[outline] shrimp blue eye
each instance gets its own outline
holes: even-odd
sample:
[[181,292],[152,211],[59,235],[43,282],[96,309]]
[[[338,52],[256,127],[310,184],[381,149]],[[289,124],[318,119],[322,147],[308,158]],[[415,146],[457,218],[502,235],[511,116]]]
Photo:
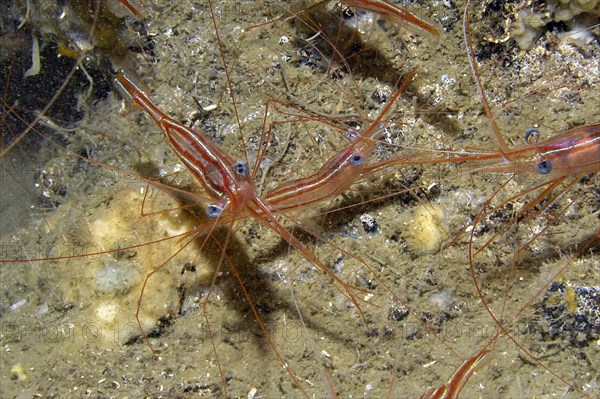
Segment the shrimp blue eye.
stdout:
[[548,160],[544,160],[540,162],[539,162],[537,166],[537,172],[540,174],[547,174],[551,172],[553,167],[552,161]]
[[525,141],[529,144],[537,144],[539,140],[540,134],[539,130],[536,128],[530,128],[525,132],[524,137]]
[[359,135],[359,134],[357,130],[352,128],[348,130],[346,135],[349,140],[353,142],[353,140],[354,142]]
[[360,155],[353,155],[350,160],[353,165],[358,166],[362,164],[364,160],[364,158]]
[[216,218],[220,216],[223,210],[223,208],[218,205],[214,204],[213,204],[206,206],[206,215],[210,218]]
[[234,165],[234,171],[238,174],[242,176],[248,176],[249,172],[249,168],[247,163],[241,161],[237,161]]

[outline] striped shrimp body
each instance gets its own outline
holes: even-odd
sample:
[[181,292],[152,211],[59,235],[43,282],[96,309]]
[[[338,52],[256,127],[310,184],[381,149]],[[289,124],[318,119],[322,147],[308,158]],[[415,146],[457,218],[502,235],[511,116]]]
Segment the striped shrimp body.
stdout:
[[468,382],[472,375],[490,361],[490,350],[486,348],[481,350],[473,356],[465,360],[456,370],[448,380],[446,384],[437,388],[432,388],[423,394],[419,399],[458,399],[462,390]]
[[265,199],[272,206],[281,211],[302,206],[329,199],[347,190],[357,179],[361,177],[371,155],[378,144],[383,132],[382,121],[399,95],[415,74],[414,69],[404,80],[400,86],[390,98],[377,117],[366,130],[355,134],[349,139],[353,142],[325,162],[323,166],[313,175],[284,183],[266,194]]
[[252,199],[257,195],[255,185],[248,175],[248,164],[242,161],[235,161],[218,147],[208,140],[202,133],[194,131],[177,122],[161,111],[135,83],[125,73],[119,73],[116,80],[118,85],[138,105],[160,126],[179,157],[193,174],[210,197],[217,202],[206,207],[206,215],[215,219],[225,210],[231,213],[240,213],[247,205],[245,200]]
[[371,11],[379,14],[392,22],[416,31],[419,32],[425,32],[438,37],[441,33],[441,28],[437,27],[432,23],[425,20],[399,7],[390,1],[382,0],[370,0],[366,1],[352,0],[344,0],[342,3],[355,7]]

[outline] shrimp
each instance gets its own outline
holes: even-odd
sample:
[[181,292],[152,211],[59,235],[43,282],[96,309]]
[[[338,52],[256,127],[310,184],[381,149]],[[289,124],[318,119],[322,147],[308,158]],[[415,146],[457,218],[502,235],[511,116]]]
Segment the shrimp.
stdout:
[[419,17],[409,12],[386,0],[371,0],[367,1],[349,0],[345,0],[341,2],[351,6],[371,11],[379,14],[392,22],[400,25],[409,29],[413,29],[419,32],[425,32],[438,37],[441,33],[441,29]]
[[[483,205],[472,221],[455,234],[449,244],[455,244],[467,232],[468,238],[469,261],[474,284],[485,307],[503,334],[510,340],[527,356],[560,380],[577,390],[575,383],[570,382],[555,371],[539,361],[539,357],[519,341],[510,331],[512,322],[505,319],[507,302],[502,302],[498,311],[491,308],[492,297],[487,292],[487,286],[478,280],[478,259],[482,258],[485,250],[496,244],[518,223],[528,223],[537,219],[588,174],[597,174],[600,169],[600,124],[596,123],[577,127],[554,136],[547,140],[516,149],[468,155],[452,154],[437,158],[426,157],[422,154],[417,154],[413,157],[406,155],[390,161],[368,167],[363,173],[369,174],[392,165],[451,163],[467,163],[472,173],[508,173],[514,176],[538,176],[544,180],[531,188],[510,196],[492,207],[491,202],[513,179],[503,183]],[[482,242],[476,239],[479,226],[483,221],[499,212],[512,201],[525,197],[530,191],[537,194],[527,202],[504,222],[501,227]],[[548,212],[549,216],[546,226],[532,234],[515,248],[512,256],[516,259],[523,258],[519,253],[523,252],[551,226],[573,206],[573,201],[569,200],[564,208],[560,207],[555,214]],[[471,374],[464,374],[465,367],[461,367],[457,372],[464,371],[458,381],[427,392],[423,397],[456,397]],[[583,290],[580,298],[571,300],[572,312],[580,313],[582,318],[592,317],[585,314],[589,311],[584,303],[586,294]],[[600,240],[599,230],[584,238],[580,248],[576,252],[577,256],[583,254]],[[554,268],[552,272],[552,280],[558,279],[571,264],[567,261]],[[545,281],[540,288],[536,283],[536,294],[531,298],[541,298],[549,288],[550,282]],[[532,299],[525,304],[519,304],[517,309],[511,312],[511,320],[515,320],[531,303]],[[539,134],[536,128],[526,132],[526,137]],[[517,261],[513,259],[511,269]],[[447,388],[452,394],[444,393]]]
[[[516,175],[541,176],[544,181],[532,188],[509,198],[498,205],[478,215],[475,221],[466,226],[454,236],[453,243],[466,231],[473,231],[474,226],[500,209],[509,202],[525,195],[530,191],[540,191],[539,195],[522,207],[498,233],[492,237],[476,251],[475,256],[487,247],[497,236],[505,231],[515,222],[546,201],[542,209],[527,217],[532,218],[548,207],[588,173],[597,173],[600,169],[600,123],[577,127],[556,135],[547,140],[517,149],[486,153],[464,155],[455,153],[448,157],[419,159],[419,154],[413,157],[405,156],[370,166],[364,170],[363,174],[370,174],[395,165],[449,163],[468,163],[471,171],[477,173],[506,173]],[[531,135],[539,135],[538,129],[530,129],[525,136],[526,141]],[[526,248],[542,231],[519,248],[517,252]]]
[[[256,197],[254,184],[249,177],[248,165],[242,161],[235,161],[218,147],[205,138],[204,133],[194,131],[179,123],[162,112],[134,82],[123,73],[118,73],[116,80],[121,89],[152,118],[163,131],[179,157],[196,178],[206,192],[217,203],[208,205],[206,209],[207,216],[211,218],[219,218],[223,210],[233,214],[241,213],[249,207],[245,202]],[[261,204],[255,204],[259,209]]]
[[333,197],[347,190],[361,176],[369,157],[375,149],[383,132],[381,121],[394,103],[399,95],[415,74],[414,69],[391,97],[377,117],[364,132],[360,132],[351,138],[352,143],[325,162],[323,166],[314,174],[310,176],[286,182],[266,194],[265,199],[274,208],[281,211],[307,205]]
[[[365,175],[377,172],[394,166],[407,164],[442,163],[456,163],[465,162],[469,163],[471,170],[475,172],[480,171],[492,173],[504,173],[540,175],[549,179],[553,179],[580,174],[597,172],[600,167],[600,161],[598,157],[600,149],[600,123],[576,127],[568,131],[560,133],[546,140],[539,142],[535,138],[533,144],[516,149],[499,152],[494,152],[464,155],[457,152],[445,154],[441,158],[418,159],[419,153],[413,161],[406,156],[402,158],[386,161],[369,167],[363,172]],[[539,136],[538,128],[533,128],[525,133],[524,140],[531,142],[531,136]]]
[[[345,0],[340,2],[349,6],[372,12],[378,14],[390,22],[401,26],[420,34],[429,34],[435,36],[440,36],[442,29],[421,16],[418,16],[406,10],[387,0],[370,0],[366,1],[352,0]],[[318,8],[327,3],[331,2],[331,0],[323,0],[317,3],[299,11],[291,12],[292,15],[284,18],[278,18],[285,20],[296,18],[307,11]]]
[[489,359],[490,350],[484,348],[473,356],[467,359],[460,365],[452,376],[448,380],[446,384],[438,388],[432,388],[426,392],[421,397],[421,399],[455,399],[459,398],[460,393],[472,375],[486,363]]

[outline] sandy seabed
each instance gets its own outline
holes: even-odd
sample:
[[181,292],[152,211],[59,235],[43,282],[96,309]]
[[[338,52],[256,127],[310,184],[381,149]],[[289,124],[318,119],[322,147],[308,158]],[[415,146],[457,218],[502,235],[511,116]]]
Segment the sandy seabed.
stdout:
[[[300,224],[318,235],[298,234],[304,244],[343,281],[355,287],[360,309],[353,305],[342,288],[273,233],[252,220],[240,222],[231,236],[223,229],[206,242],[203,235],[189,243],[190,235],[117,252],[95,254],[179,235],[209,225],[180,210],[175,200],[146,182],[163,173],[162,183],[188,189],[195,183],[187,176],[160,130],[140,111],[119,115],[120,100],[115,93],[93,105],[76,128],[42,135],[46,141],[30,163],[31,146],[17,146],[2,158],[2,260],[24,260],[0,265],[0,387],[5,398],[58,397],[324,397],[336,391],[340,397],[418,397],[430,387],[442,386],[463,361],[488,346],[487,361],[465,387],[462,397],[598,397],[598,298],[592,290],[600,285],[598,246],[579,251],[597,231],[600,189],[597,174],[585,177],[540,214],[505,226],[533,196],[515,198],[478,223],[473,268],[483,297],[506,331],[502,332],[486,310],[473,282],[466,233],[453,245],[439,249],[479,212],[489,198],[495,206],[542,181],[537,176],[490,173],[473,163],[404,165],[362,180],[337,199],[290,213],[286,225]],[[358,12],[342,21],[334,6],[321,10],[317,21],[324,30],[344,24],[344,40],[338,39],[353,73],[323,49],[332,47],[298,17],[257,27],[261,23],[290,12],[277,3],[221,2],[214,5],[223,47],[218,47],[208,5],[204,2],[155,2],[141,6],[153,52],[135,55],[135,72],[151,90],[153,100],[168,114],[201,130],[235,159],[257,158],[266,100],[279,99],[282,105],[271,105],[268,121],[286,121],[310,114],[342,126],[336,119],[356,121],[353,129],[376,117],[401,76],[416,68],[417,74],[399,98],[383,140],[369,162],[374,163],[403,154],[440,159],[451,150],[494,151],[498,147],[477,93],[463,39],[462,2],[437,3],[414,11],[440,23],[446,31],[438,38],[413,33]],[[542,140],[576,126],[597,122],[599,61],[598,28],[589,44],[579,48],[547,31],[528,50],[519,49],[512,39],[502,41],[502,22],[512,16],[507,9],[490,17],[483,4],[473,4],[471,30],[482,78],[498,126],[510,149],[523,146],[523,131],[538,126]],[[285,181],[311,174],[348,141],[325,122],[275,123],[258,180],[264,193]],[[154,353],[141,337],[135,313],[145,275],[158,268],[145,289],[139,315]],[[585,313],[590,327],[574,334],[573,320]],[[250,297],[270,338],[266,340],[248,304]],[[221,56],[225,59],[236,103],[231,102]],[[75,155],[93,148],[92,162],[83,162]],[[519,254],[514,252],[541,230],[543,234]],[[564,288],[542,301],[554,281]],[[245,281],[242,291],[229,264]],[[222,257],[220,245],[227,242],[227,257]],[[235,114],[241,120],[242,146]],[[42,257],[64,257],[53,261],[35,260]],[[580,287],[592,287],[587,298]],[[549,306],[559,309],[548,318]],[[55,202],[39,201],[44,194]]]

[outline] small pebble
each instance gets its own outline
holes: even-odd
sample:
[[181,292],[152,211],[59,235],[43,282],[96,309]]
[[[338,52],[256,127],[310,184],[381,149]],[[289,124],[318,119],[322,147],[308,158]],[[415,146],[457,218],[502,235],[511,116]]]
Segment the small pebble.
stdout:
[[360,220],[363,228],[366,233],[376,233],[379,227],[377,221],[372,215],[368,214],[364,214],[360,216]]

